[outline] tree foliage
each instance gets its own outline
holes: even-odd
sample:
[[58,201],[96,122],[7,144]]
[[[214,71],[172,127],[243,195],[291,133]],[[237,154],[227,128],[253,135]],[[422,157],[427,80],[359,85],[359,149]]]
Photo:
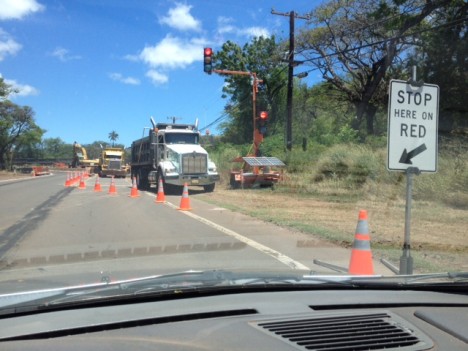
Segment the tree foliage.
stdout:
[[18,106],[7,99],[9,93],[13,90],[0,77],[0,167],[5,168],[10,168],[13,158],[17,152],[24,148],[34,149],[34,145],[40,143],[42,136],[45,131],[36,125],[33,110],[27,106]]
[[468,3],[463,0],[453,0],[443,8],[435,12],[430,21],[431,26],[439,29],[425,32],[421,34],[414,51],[410,56],[409,65],[415,65],[419,68],[418,73],[419,78],[428,83],[437,84],[440,89],[440,103],[439,124],[442,130],[450,130],[468,126],[468,108],[466,103],[468,96],[468,48],[467,27]]
[[[281,63],[278,51],[278,46],[274,36],[269,38],[262,37],[256,38],[242,47],[230,41],[225,43],[220,51],[215,54],[215,69],[256,73],[257,78],[263,81],[258,87],[256,110],[260,111],[265,110],[269,112],[269,125],[272,130],[279,128],[284,122],[284,101],[286,81],[286,66]],[[225,110],[230,119],[221,125],[223,131],[224,141],[238,144],[252,142],[253,128],[253,110],[252,98],[253,90],[251,77],[243,75],[225,75],[225,85],[223,89],[223,97],[230,97]]]
[[305,57],[305,61],[319,70],[325,80],[342,93],[344,98],[356,107],[354,128],[359,129],[365,120],[365,130],[367,134],[374,134],[375,115],[379,107],[385,104],[390,70],[399,60],[403,60],[409,49],[415,45],[416,33],[426,27],[429,16],[450,2],[450,0],[430,1],[410,0],[330,0],[319,7],[312,13],[311,28],[303,31],[298,37],[297,50]]
[[119,136],[117,132],[113,130],[113,131],[110,132],[108,136],[109,140],[112,142],[112,146],[116,145],[115,144],[115,141],[118,140]]

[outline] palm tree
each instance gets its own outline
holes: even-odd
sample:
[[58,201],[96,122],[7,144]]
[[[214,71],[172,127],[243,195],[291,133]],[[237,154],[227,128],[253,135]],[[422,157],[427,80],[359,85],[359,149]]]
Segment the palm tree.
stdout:
[[112,146],[114,147],[115,142],[119,137],[118,133],[114,131],[112,131],[110,132],[108,137],[111,142],[112,140]]

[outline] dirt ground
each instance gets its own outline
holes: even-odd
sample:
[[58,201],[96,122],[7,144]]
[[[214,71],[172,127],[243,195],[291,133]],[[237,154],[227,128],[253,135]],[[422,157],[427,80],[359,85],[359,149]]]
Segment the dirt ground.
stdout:
[[[367,210],[370,235],[374,255],[387,259],[397,267],[404,241],[405,225],[405,200],[394,200],[390,202],[382,202],[377,200],[340,203],[321,200],[295,194],[287,194],[268,189],[233,190],[220,186],[214,192],[201,196],[207,201],[220,205],[284,226],[322,237],[342,246],[349,248],[353,241],[360,209]],[[416,265],[422,270],[432,271],[436,269],[451,270],[468,270],[468,210],[450,208],[444,205],[413,200],[411,211],[411,224],[410,238],[411,250]]]

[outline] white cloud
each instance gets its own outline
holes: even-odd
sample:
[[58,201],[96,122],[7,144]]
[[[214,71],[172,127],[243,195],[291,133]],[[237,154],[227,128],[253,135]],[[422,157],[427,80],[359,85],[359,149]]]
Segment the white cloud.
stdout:
[[150,69],[146,74],[147,77],[150,78],[153,83],[157,85],[164,84],[168,82],[168,76],[153,69]]
[[39,3],[35,0],[0,0],[0,20],[16,19],[20,19],[32,13],[38,12],[44,10],[45,6]]
[[186,5],[177,2],[175,7],[170,9],[167,16],[161,18],[159,21],[161,24],[165,24],[169,26],[178,30],[185,31],[190,30],[199,31],[201,28],[201,22],[193,17],[190,13],[192,6]]
[[8,33],[4,31],[0,28],[0,61],[1,61],[8,55],[15,55],[22,47],[22,45],[13,40]]
[[261,27],[247,27],[249,28],[240,29],[239,34],[244,35],[250,37],[264,37],[266,38],[270,36],[270,33],[268,29]]
[[14,98],[14,97],[19,96],[25,96],[38,95],[39,91],[35,88],[29,85],[25,84],[20,84],[18,83],[14,80],[5,79],[4,81],[6,84],[11,86],[11,87],[15,92],[11,93],[10,96]]
[[199,39],[192,39],[188,41],[167,35],[163,40],[154,46],[146,46],[139,55],[140,60],[152,67],[159,67],[172,69],[177,68],[184,68],[196,61],[199,61],[203,59],[202,53],[203,41]]
[[61,47],[57,47],[51,54],[51,56],[58,58],[60,61],[64,62],[72,60],[78,60],[82,58],[81,56],[77,55],[71,55],[68,49],[66,49]]
[[233,23],[234,19],[222,16],[217,19],[218,28],[217,31],[219,35],[231,34],[239,36],[247,37],[251,38],[252,37],[269,37],[271,36],[270,32],[267,28],[255,26],[251,27],[243,28],[236,27]]
[[125,84],[134,85],[139,85],[140,83],[141,82],[137,79],[132,77],[124,77],[122,74],[118,73],[110,73],[109,76],[111,79]]
[[228,18],[223,16],[219,16],[217,20],[218,28],[218,33],[223,34],[233,33],[237,31],[236,27],[235,26],[231,24],[234,20],[232,18]]

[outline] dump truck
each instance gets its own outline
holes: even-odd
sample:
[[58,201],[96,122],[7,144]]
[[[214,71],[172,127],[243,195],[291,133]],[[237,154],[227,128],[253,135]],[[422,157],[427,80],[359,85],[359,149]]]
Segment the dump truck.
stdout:
[[145,190],[154,185],[157,189],[161,178],[165,190],[171,191],[183,187],[186,182],[188,186],[200,186],[207,192],[212,192],[215,187],[215,182],[219,180],[219,176],[215,163],[210,160],[208,153],[200,144],[200,134],[198,130],[198,123],[193,124],[157,123],[151,117],[152,128],[144,128],[149,130],[148,136],[134,141],[131,148],[131,168],[132,178],[135,177],[138,188]]
[[102,150],[101,155],[99,159],[99,163],[95,171],[100,177],[113,176],[117,178],[125,178],[128,171],[128,167],[124,164],[125,158],[125,152],[123,148],[115,147],[107,147]]

